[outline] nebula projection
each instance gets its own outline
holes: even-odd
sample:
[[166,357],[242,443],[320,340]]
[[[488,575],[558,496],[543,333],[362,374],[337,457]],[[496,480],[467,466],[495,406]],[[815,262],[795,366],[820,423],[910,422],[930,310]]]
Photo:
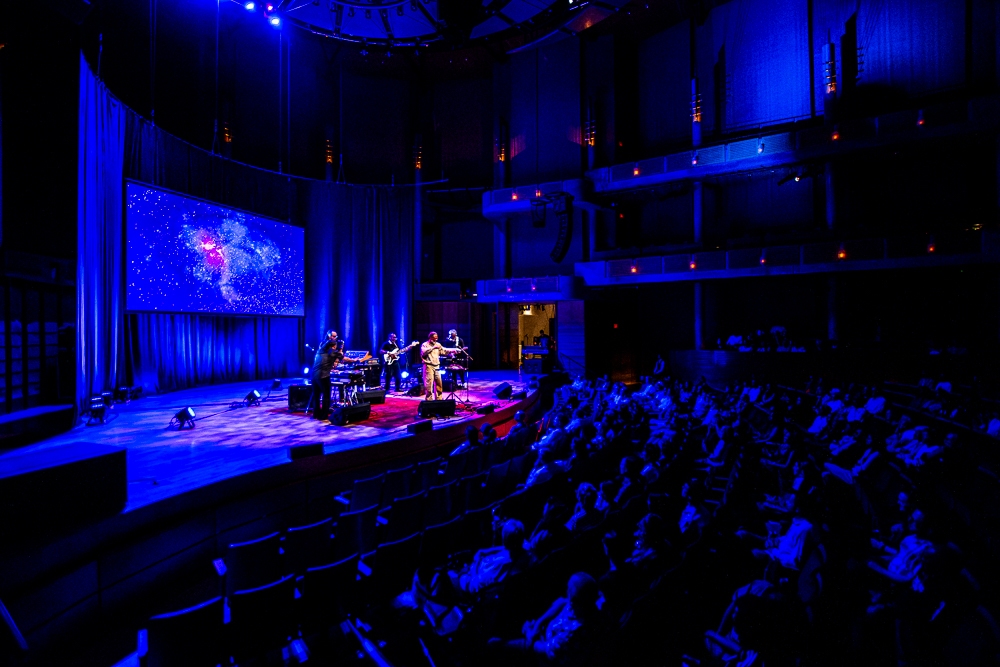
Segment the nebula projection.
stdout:
[[135,183],[127,183],[127,309],[135,311],[183,312],[300,316],[304,314],[304,229]]

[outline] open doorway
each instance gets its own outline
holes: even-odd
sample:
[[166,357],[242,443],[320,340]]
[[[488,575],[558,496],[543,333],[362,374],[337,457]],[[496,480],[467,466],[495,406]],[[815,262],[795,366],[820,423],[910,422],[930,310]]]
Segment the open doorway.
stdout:
[[518,306],[519,357],[522,361],[522,372],[540,374],[549,370],[555,355],[555,341],[552,335],[556,328],[556,315],[557,308],[555,303],[522,304]]

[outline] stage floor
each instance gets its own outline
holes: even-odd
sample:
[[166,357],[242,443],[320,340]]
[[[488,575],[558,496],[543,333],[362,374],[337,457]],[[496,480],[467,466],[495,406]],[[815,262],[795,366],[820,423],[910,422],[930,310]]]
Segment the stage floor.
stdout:
[[[288,411],[288,385],[302,383],[300,378],[282,380],[283,389],[268,393],[271,380],[218,385],[144,397],[125,404],[115,404],[106,423],[87,426],[82,423],[64,434],[0,455],[0,459],[77,442],[95,442],[126,447],[129,490],[126,512],[224,479],[288,462],[286,446],[323,442],[325,453],[376,445],[405,434],[405,426],[417,420],[417,407],[422,398],[390,393],[384,405],[373,405],[369,421],[339,427],[305,413]],[[517,393],[528,384],[517,371],[479,371],[471,374],[467,404],[458,404],[455,417],[436,421],[451,424],[476,418],[475,408],[493,403],[499,407],[508,403],[494,398],[493,389],[502,382],[509,382]],[[197,426],[181,430],[168,426],[172,416],[185,407],[194,408]],[[233,408],[253,389],[259,390],[264,399],[259,406]],[[456,396],[467,398],[464,390]]]

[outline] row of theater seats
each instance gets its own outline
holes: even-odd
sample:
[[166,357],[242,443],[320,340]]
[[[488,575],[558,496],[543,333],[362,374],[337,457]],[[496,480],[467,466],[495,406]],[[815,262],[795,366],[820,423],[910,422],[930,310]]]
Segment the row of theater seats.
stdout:
[[227,546],[222,558],[215,561],[222,595],[192,607],[151,617],[139,636],[139,660],[148,667],[208,665],[251,659],[288,646],[290,641],[344,619],[350,609],[359,609],[359,601],[383,598],[406,588],[418,563],[435,563],[449,554],[477,547],[492,538],[491,506],[523,481],[536,457],[533,452],[521,452],[522,443],[502,439],[448,458],[434,458],[368,478],[355,480],[352,488],[319,505],[330,513],[325,518]]

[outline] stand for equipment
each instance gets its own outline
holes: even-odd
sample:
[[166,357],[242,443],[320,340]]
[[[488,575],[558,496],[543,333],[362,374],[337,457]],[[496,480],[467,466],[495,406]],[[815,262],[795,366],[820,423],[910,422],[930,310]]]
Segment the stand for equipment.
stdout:
[[465,349],[460,351],[465,355],[467,362],[465,366],[457,363],[448,365],[445,369],[452,373],[457,370],[461,371],[465,373],[465,398],[461,399],[460,392],[456,391],[456,382],[452,374],[452,390],[449,394],[445,396],[445,400],[453,400],[468,407],[472,403],[469,397],[469,389],[470,385],[469,370],[470,362],[475,361]]

